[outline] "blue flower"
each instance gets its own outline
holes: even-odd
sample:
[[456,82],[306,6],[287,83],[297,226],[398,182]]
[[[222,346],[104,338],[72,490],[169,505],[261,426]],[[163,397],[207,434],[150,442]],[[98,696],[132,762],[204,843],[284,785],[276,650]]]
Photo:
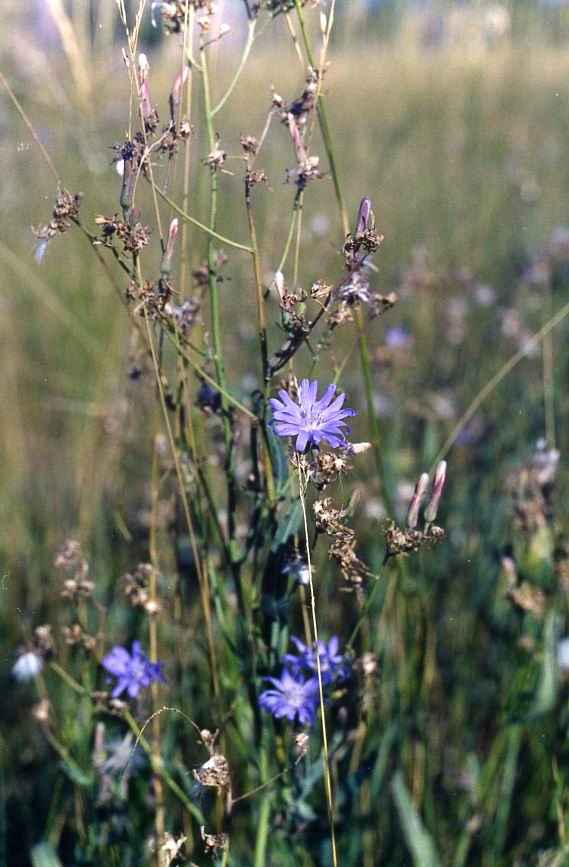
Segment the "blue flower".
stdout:
[[302,672],[291,673],[287,670],[283,669],[280,679],[271,677],[264,678],[276,688],[264,691],[259,697],[259,706],[271,713],[276,718],[286,717],[291,723],[297,720],[300,725],[314,725],[319,698],[319,689],[317,680],[313,677],[306,679]]
[[109,674],[118,680],[111,694],[112,698],[118,697],[126,690],[129,697],[135,698],[142,688],[148,687],[152,682],[157,681],[167,682],[161,671],[162,663],[151,663],[146,654],[141,649],[140,642],[134,641],[132,645],[132,650],[130,654],[123,646],[116,646],[103,658],[102,665]]
[[273,426],[275,433],[280,436],[296,436],[295,450],[303,452],[309,442],[317,447],[322,439],[333,448],[343,445],[345,441],[345,433],[350,433],[350,427],[342,419],[357,415],[354,409],[342,409],[346,394],[341,394],[331,403],[336,391],[334,384],[329,386],[321,399],[317,401],[318,381],[303,379],[299,391],[299,404],[296,404],[284,390],[279,391],[280,400],[273,398],[269,401],[274,411]]
[[385,336],[385,342],[388,347],[396,349],[406,348],[411,344],[411,336],[408,330],[402,326],[394,326],[387,329]]
[[[328,643],[318,641],[318,655],[320,663],[321,676],[323,685],[327,686],[337,679],[342,680],[350,675],[350,662],[344,655],[339,653],[339,639],[334,635]],[[282,657],[282,663],[290,668],[293,673],[304,670],[317,674],[316,642],[311,650],[295,636],[291,637],[300,655],[288,654]]]

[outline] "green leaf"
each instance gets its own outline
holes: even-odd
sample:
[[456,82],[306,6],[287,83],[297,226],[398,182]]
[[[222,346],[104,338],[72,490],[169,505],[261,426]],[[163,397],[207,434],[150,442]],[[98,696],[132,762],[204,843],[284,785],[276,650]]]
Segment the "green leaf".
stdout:
[[280,522],[271,547],[271,552],[275,553],[299,530],[302,517],[302,507],[299,499],[296,499],[291,505],[284,517]]
[[401,772],[397,772],[392,782],[392,791],[403,832],[408,846],[412,854],[415,867],[442,867],[433,842],[414,808]]
[[59,859],[56,852],[51,844],[43,842],[33,847],[31,851],[30,856],[33,867],[62,867],[62,863]]
[[275,435],[271,428],[267,427],[266,432],[267,436],[267,440],[273,472],[274,479],[276,483],[276,492],[279,499],[285,496],[288,485],[289,468],[287,455],[285,451],[282,438]]
[[544,640],[543,659],[538,688],[532,716],[536,716],[547,713],[552,710],[556,702],[559,682],[557,656],[559,624],[556,610],[551,610],[547,617],[544,632]]

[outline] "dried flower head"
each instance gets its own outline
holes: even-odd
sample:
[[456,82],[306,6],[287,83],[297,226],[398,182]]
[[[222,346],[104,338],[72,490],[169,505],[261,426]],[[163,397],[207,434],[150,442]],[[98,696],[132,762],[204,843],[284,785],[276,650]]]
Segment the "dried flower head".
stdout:
[[229,766],[226,758],[220,754],[213,754],[210,759],[197,769],[192,771],[193,776],[201,785],[211,787],[221,788],[230,785]]
[[61,570],[74,579],[79,580],[86,578],[89,568],[88,564],[82,553],[81,544],[76,540],[68,538],[56,552],[54,559],[54,567]]
[[211,853],[214,858],[219,858],[228,847],[229,842],[229,838],[227,834],[223,833],[214,834],[206,833],[204,825],[200,829],[203,842],[204,841],[206,853]]
[[54,639],[52,633],[52,628],[50,624],[44,624],[39,626],[34,630],[33,639],[33,647],[41,654],[44,659],[48,659],[52,657],[54,650]]
[[383,533],[386,544],[386,559],[401,554],[406,554],[419,550],[426,545],[441,543],[444,537],[444,530],[434,525],[430,526],[424,533],[414,529],[402,530],[396,525],[394,521],[388,521],[383,528]]
[[211,153],[209,153],[205,160],[205,164],[209,167],[211,171],[217,171],[222,169],[227,158],[227,153],[220,146],[220,138],[216,134],[215,147]]

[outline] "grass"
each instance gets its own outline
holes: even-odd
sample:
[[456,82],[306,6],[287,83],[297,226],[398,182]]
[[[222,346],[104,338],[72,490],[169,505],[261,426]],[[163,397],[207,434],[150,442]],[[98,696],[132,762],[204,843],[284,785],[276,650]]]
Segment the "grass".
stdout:
[[[50,673],[45,673],[61,740],[74,762],[57,759],[30,711],[38,698],[27,684],[14,687],[8,670],[16,649],[39,623],[53,623],[60,665],[88,689],[95,685],[96,667],[78,662],[57,631],[70,619],[52,563],[53,551],[70,535],[82,538],[99,600],[108,607],[108,641],[144,632],[143,618],[120,602],[119,576],[147,559],[156,532],[161,594],[177,593],[180,606],[160,621],[160,641],[173,685],[165,703],[180,707],[203,727],[222,726],[237,797],[289,764],[290,732],[264,728],[260,752],[248,740],[259,726],[238,666],[253,678],[255,661],[238,662],[223,638],[238,641],[258,624],[260,598],[249,572],[243,580],[247,623],[221,565],[210,573],[222,698],[207,691],[207,648],[187,534],[173,550],[171,523],[152,520],[152,508],[175,509],[175,473],[164,457],[158,482],[150,470],[157,433],[164,433],[153,377],[109,282],[79,232],[53,240],[43,269],[33,264],[31,226],[47,221],[55,187],[25,128],[6,101],[0,257],[3,279],[0,352],[5,410],[0,435],[3,604],[1,613],[4,695],[2,742],[8,832],[5,864],[24,863],[32,846],[45,839],[57,848],[63,863],[100,863],[101,840],[89,834],[110,833],[105,864],[128,864],[140,856],[135,842],[149,835],[145,780],[132,780],[124,812],[107,817],[93,804],[96,781],[91,761],[93,706]],[[546,428],[542,353],[521,361],[485,401],[469,426],[470,444],[452,447],[442,510],[447,543],[406,559],[406,576],[386,567],[358,648],[373,650],[380,663],[366,719],[351,695],[330,711],[329,730],[340,864],[492,865],[565,863],[567,809],[566,770],[567,690],[551,668],[567,614],[566,589],[554,582],[567,538],[566,323],[552,332],[555,438],[562,456],[550,528],[555,541],[536,556],[538,541],[515,529],[507,481],[514,469],[528,460]],[[418,47],[411,21],[388,40],[332,45],[324,89],[349,213],[354,216],[362,195],[371,195],[383,244],[377,257],[377,290],[399,292],[399,304],[368,327],[374,391],[392,495],[402,501],[401,485],[429,468],[459,416],[529,334],[567,301],[567,263],[554,265],[549,302],[543,289],[523,287],[519,277],[536,249],[545,247],[555,226],[568,223],[569,151],[569,51],[530,31],[531,45],[519,40],[482,52],[461,44],[428,51]],[[21,33],[23,64],[6,44],[2,66],[70,189],[85,190],[84,214],[106,213],[117,205],[120,182],[110,165],[109,145],[124,140],[129,85],[115,44],[102,42],[82,72],[42,44],[31,30]],[[331,865],[321,761],[313,753],[304,774],[294,772],[260,798],[245,800],[232,817],[230,864],[251,864],[255,829],[264,828],[257,863]],[[240,134],[259,135],[269,106],[271,84],[289,100],[301,91],[304,75],[281,19],[260,38],[234,92],[214,122],[225,150],[238,155]],[[218,289],[227,387],[242,401],[260,372],[254,280],[247,255],[234,252]],[[294,161],[287,128],[275,123],[270,146],[259,159],[271,187],[254,189],[254,211],[264,285],[271,281],[286,241],[294,190],[281,182]],[[308,186],[303,202],[299,285],[341,276],[341,238],[332,181],[329,176]],[[354,517],[360,557],[382,570],[379,491],[370,454],[363,456],[334,498],[347,501],[354,487],[362,496]],[[319,628],[347,641],[359,614],[355,596],[340,592],[341,580],[320,541],[315,549]],[[161,717],[161,750],[171,779],[191,796],[186,770],[204,760],[193,733],[174,712]],[[316,372],[327,380],[331,359],[343,369],[340,382],[359,411],[354,440],[366,439],[365,399],[352,331],[344,330]],[[226,161],[234,176],[220,174],[217,232],[249,245],[238,161]],[[513,606],[505,596],[504,554],[523,564],[522,576],[547,594],[544,616]],[[162,104],[176,73],[177,55],[168,39],[150,50],[153,98]],[[193,152],[188,212],[204,220],[209,174],[200,164],[210,148],[198,135]],[[198,827],[173,798],[166,822],[187,835],[204,865]],[[220,48],[212,53],[213,104],[219,100],[234,70]],[[196,438],[214,457],[205,471],[215,477],[222,431],[213,434],[196,419]],[[384,334],[394,324],[408,328],[413,345],[400,353],[385,351]],[[464,270],[497,293],[489,307],[478,304]],[[193,268],[206,259],[206,237],[192,230],[189,250]],[[271,297],[266,306],[270,344],[278,346],[278,307]],[[511,337],[500,327],[505,311],[514,311],[522,323]],[[151,195],[143,191],[143,222],[153,222]],[[427,265],[404,272],[424,245]],[[223,804],[206,803],[217,831]],[[301,608],[291,606],[292,625],[302,635]],[[155,230],[149,258],[157,268],[160,256]],[[198,128],[203,120],[197,83],[194,114]],[[214,478],[213,496],[223,504],[226,492]],[[311,361],[304,349],[296,360],[298,373]],[[316,135],[313,149],[325,163],[324,147]],[[143,370],[136,380],[126,374],[135,364]],[[283,270],[291,285],[291,257]]]

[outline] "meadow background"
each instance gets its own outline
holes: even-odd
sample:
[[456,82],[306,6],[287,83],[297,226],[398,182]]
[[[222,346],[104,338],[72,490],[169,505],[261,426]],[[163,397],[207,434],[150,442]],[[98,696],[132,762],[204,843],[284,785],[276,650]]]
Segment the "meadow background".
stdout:
[[[349,214],[355,216],[361,196],[371,195],[383,246],[375,258],[377,291],[398,293],[399,304],[369,327],[375,398],[390,488],[401,518],[419,472],[429,469],[462,414],[505,362],[569,299],[569,10],[562,3],[381,3],[367,9],[350,1],[339,6],[324,87]],[[567,680],[554,664],[557,642],[567,631],[567,588],[557,581],[568,534],[568,325],[562,321],[546,346],[533,347],[486,399],[448,453],[448,475],[440,519],[447,543],[408,559],[408,569],[418,584],[428,637],[414,633],[406,594],[382,620],[383,591],[369,620],[369,640],[393,649],[405,632],[405,666],[383,662],[378,673],[383,717],[367,769],[352,785],[366,787],[366,803],[343,830],[342,865],[432,864],[405,837],[389,783],[403,762],[413,803],[444,864],[568,864],[566,829],[568,814]],[[47,840],[65,864],[100,863],[94,855],[78,860],[67,825],[78,820],[85,789],[65,774],[31,711],[38,699],[32,684],[16,684],[10,673],[17,649],[40,623],[52,623],[62,666],[71,663],[59,630],[69,621],[52,555],[67,537],[80,537],[99,598],[111,606],[107,628],[116,641],[132,627],[131,613],[114,602],[119,576],[148,557],[154,435],[162,429],[152,377],[128,375],[140,361],[128,319],[84,238],[74,232],[51,242],[44,266],[35,264],[33,227],[48,221],[56,189],[27,129],[4,93],[0,98],[0,362],[2,394],[0,433],[0,703],[0,864],[28,864],[32,847]],[[129,93],[114,2],[67,4],[72,30],[62,38],[52,15],[58,4],[26,2],[3,5],[0,65],[70,189],[84,191],[83,217],[117,210],[120,185],[108,147],[124,139]],[[532,544],[514,525],[509,477],[530,460],[540,437],[561,451],[546,551],[523,574],[547,595],[545,612],[515,607],[507,597],[502,558]],[[301,92],[305,76],[280,18],[261,37],[216,129],[229,154],[239,154],[239,135],[259,135],[274,89],[290,100]],[[221,292],[224,350],[233,393],[246,394],[258,376],[253,287],[237,256],[231,258]],[[264,282],[272,280],[287,235],[293,190],[282,182],[293,158],[286,129],[276,127],[260,161],[271,187],[256,192],[255,206]],[[303,213],[299,285],[339,276],[342,234],[329,176],[308,188]],[[204,642],[200,611],[190,595],[176,657],[164,658],[169,678],[177,669],[176,694],[164,699],[214,729],[208,692],[200,687]],[[383,513],[371,456],[364,455],[344,484],[346,497],[357,487],[358,552],[380,570]],[[357,618],[355,599],[339,590],[334,568],[320,550],[316,573],[325,628],[346,641]],[[173,40],[152,29],[148,13],[141,37],[152,67],[152,96],[163,108],[178,66]],[[68,690],[54,679],[51,688],[78,763],[88,769],[92,743],[80,741],[81,716]],[[234,30],[216,49],[213,75],[218,94],[230,77],[243,37],[239,3],[225,3]],[[219,232],[247,240],[241,200],[231,194],[239,179],[222,175]],[[340,377],[351,406],[359,408],[354,440],[367,439],[365,401],[355,352]],[[275,847],[266,864],[331,864],[316,830],[312,841],[293,856]],[[197,139],[191,213],[202,213],[208,172],[196,171],[208,148]],[[188,768],[198,760],[177,720],[164,722],[165,750],[181,738]],[[161,555],[166,587],[185,571],[164,542]],[[234,828],[235,864],[248,864],[246,824]],[[191,264],[203,262],[204,240],[192,235]],[[333,350],[338,363],[353,343],[353,332]],[[547,280],[534,271],[546,259]],[[130,863],[124,852],[107,863]],[[327,381],[329,359],[317,371]],[[178,627],[164,624],[165,637]]]

